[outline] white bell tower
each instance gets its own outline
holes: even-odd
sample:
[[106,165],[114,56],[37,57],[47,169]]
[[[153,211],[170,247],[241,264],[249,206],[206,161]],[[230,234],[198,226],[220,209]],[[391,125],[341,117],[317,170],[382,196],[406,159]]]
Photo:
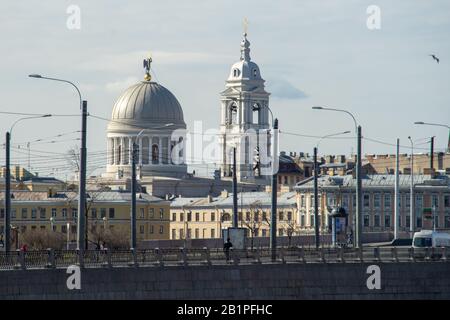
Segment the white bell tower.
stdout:
[[[267,153],[270,148],[270,139],[267,139],[269,127],[269,93],[265,91],[264,80],[262,79],[258,65],[250,59],[250,42],[246,39],[248,34],[244,33],[241,43],[241,56],[239,61],[232,65],[230,73],[226,83],[226,88],[221,94],[221,122],[220,126],[221,172],[224,177],[232,177],[233,150],[236,146],[237,172],[237,180],[243,182],[269,178],[260,175],[260,167],[258,170],[259,149]],[[248,141],[252,135],[258,139],[252,142]],[[263,133],[265,138],[261,139]]]

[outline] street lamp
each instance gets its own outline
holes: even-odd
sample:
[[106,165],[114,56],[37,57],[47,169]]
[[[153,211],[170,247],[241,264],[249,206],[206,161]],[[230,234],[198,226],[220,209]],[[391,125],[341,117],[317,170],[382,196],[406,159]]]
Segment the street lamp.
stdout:
[[350,133],[350,131],[345,131],[343,132],[335,133],[326,135],[321,137],[318,141],[315,148],[314,149],[314,156],[313,160],[314,164],[314,213],[315,221],[314,225],[315,231],[315,243],[317,250],[320,246],[320,225],[318,209],[318,174],[319,168],[317,160],[318,147],[319,147],[321,141],[326,138],[345,134]]
[[69,84],[74,87],[78,94],[79,98],[81,113],[82,117],[81,126],[81,138],[80,159],[79,182],[79,190],[78,213],[77,248],[78,246],[78,250],[82,250],[87,249],[87,242],[85,238],[85,221],[86,219],[85,214],[86,192],[86,159],[87,155],[86,144],[87,120],[87,101],[82,99],[80,91],[76,85],[70,81],[62,79],[47,77],[37,74],[30,74],[29,77],[39,79],[49,80],[53,81],[62,82]]
[[362,185],[361,170],[362,172],[361,145],[361,126],[358,125],[356,120],[353,114],[346,110],[319,106],[313,106],[312,109],[316,110],[320,110],[340,112],[350,115],[353,120],[355,127],[355,131],[357,135],[357,147],[356,170],[356,200],[357,198],[356,207],[356,212],[354,222],[354,226],[356,239],[355,243],[357,247],[361,248],[362,246]]
[[408,136],[408,140],[409,140],[411,145],[410,172],[410,229],[411,237],[413,236],[414,228],[414,222],[413,218],[414,212],[414,143],[411,137],[412,136]]
[[11,138],[12,132],[16,124],[21,121],[26,120],[41,118],[50,117],[50,114],[43,114],[43,115],[27,117],[20,118],[15,121],[10,128],[10,131],[6,132],[5,153],[6,151],[5,160],[5,207],[4,226],[5,244],[4,246],[5,252],[9,252],[11,239],[10,238],[10,234],[11,226],[10,228],[11,208],[11,188],[10,157],[10,148]]
[[437,126],[442,127],[449,129],[449,135],[448,139],[447,152],[450,152],[450,127],[449,125],[433,123],[429,123],[421,121],[416,121],[418,122],[414,122],[414,124],[421,125]]
[[[147,130],[147,128],[141,130],[137,135],[135,139],[132,144],[132,154],[131,159],[132,157],[131,172],[131,205],[130,214],[131,234],[130,245],[131,249],[136,249],[137,242],[136,229],[136,187],[137,183],[136,178],[136,160],[139,147],[137,142],[141,135]],[[174,125],[174,123],[168,123],[160,127],[152,128],[152,130],[166,128]],[[142,162],[141,156],[138,161]]]

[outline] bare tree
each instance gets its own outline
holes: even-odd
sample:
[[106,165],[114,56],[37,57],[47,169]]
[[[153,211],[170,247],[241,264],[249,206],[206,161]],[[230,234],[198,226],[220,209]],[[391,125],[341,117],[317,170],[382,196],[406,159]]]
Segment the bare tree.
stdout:
[[249,211],[247,211],[245,217],[243,215],[242,223],[249,231],[250,233],[251,249],[253,249],[254,241],[254,237],[255,237],[263,222],[262,213],[262,208],[261,203],[260,201],[256,201],[251,204],[250,203]]
[[43,250],[48,248],[59,249],[63,249],[65,244],[65,238],[63,233],[52,231],[45,229],[38,229],[34,230],[28,230],[21,234],[21,242],[27,245],[29,249],[38,250]]
[[288,247],[290,247],[292,242],[292,236],[299,233],[300,231],[300,226],[296,220],[295,219],[291,219],[284,223],[282,226],[283,231],[287,233],[286,234],[288,238]]

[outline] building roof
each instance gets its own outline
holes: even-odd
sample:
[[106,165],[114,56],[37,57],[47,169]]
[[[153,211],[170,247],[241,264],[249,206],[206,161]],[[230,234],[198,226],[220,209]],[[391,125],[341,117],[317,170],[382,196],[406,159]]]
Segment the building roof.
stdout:
[[[337,176],[321,175],[318,180],[319,187],[323,188],[326,187],[343,187],[352,188],[356,187],[356,179],[351,175]],[[395,184],[395,175],[391,174],[378,174],[374,175],[365,175],[362,179],[362,188],[381,187],[386,187],[393,188]],[[450,178],[446,175],[442,175],[432,179],[431,175],[415,174],[413,178],[415,187],[420,187],[439,186],[450,187]],[[399,175],[399,186],[402,188],[410,188],[411,179],[411,175]],[[307,181],[302,181],[296,184],[295,189],[297,190],[312,189],[314,182],[312,179]]]
[[[223,197],[223,196],[207,198],[206,197],[200,198],[187,198],[179,197],[174,199],[171,203],[171,207],[177,208],[186,207],[184,208],[206,207],[233,207],[233,194],[229,193],[227,197]],[[253,205],[258,205],[266,207],[271,205],[271,193],[267,192],[242,192],[238,194],[238,207],[243,206],[247,207]],[[295,192],[288,192],[278,196],[277,203],[279,207],[288,206],[296,206]]]
[[[69,191],[55,192],[51,197],[48,192],[20,190],[21,191],[11,191],[12,197],[12,202],[76,202],[78,193]],[[95,191],[93,192],[87,191],[87,201],[100,202],[131,202],[131,193],[119,191],[103,191],[99,192]],[[136,197],[137,202],[160,202],[166,200],[144,193],[138,193]],[[0,193],[0,201],[4,201],[4,193]]]

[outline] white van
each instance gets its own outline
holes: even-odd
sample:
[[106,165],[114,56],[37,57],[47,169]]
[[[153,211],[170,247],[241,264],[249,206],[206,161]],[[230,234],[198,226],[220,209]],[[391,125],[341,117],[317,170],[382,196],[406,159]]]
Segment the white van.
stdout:
[[444,232],[440,232],[429,230],[422,230],[419,232],[415,232],[413,238],[412,244],[413,248],[425,248],[430,247],[434,248],[443,247],[450,247],[450,234]]

